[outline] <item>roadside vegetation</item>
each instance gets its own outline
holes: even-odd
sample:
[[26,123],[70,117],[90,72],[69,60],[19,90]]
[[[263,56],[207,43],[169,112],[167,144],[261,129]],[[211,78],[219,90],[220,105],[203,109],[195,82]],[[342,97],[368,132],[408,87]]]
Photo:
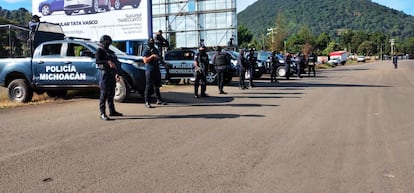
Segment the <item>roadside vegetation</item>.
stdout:
[[50,98],[45,94],[39,95],[38,94],[34,94],[32,101],[28,103],[21,103],[13,102],[9,101],[7,92],[7,88],[0,88],[0,109],[12,108],[14,107],[31,105],[47,103],[55,100]]

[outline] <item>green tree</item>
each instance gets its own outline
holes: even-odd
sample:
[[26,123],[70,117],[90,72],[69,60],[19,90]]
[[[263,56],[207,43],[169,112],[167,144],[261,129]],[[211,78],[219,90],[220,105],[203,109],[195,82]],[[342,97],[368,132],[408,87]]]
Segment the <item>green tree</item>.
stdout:
[[371,56],[375,53],[376,53],[376,51],[377,47],[375,43],[371,41],[365,41],[363,42],[362,42],[358,48],[357,52],[360,54],[364,55]]
[[253,37],[253,36],[246,26],[244,25],[238,25],[238,32],[237,30],[238,41],[239,47],[243,48],[244,47],[248,47],[250,42],[252,41]]
[[331,37],[325,32],[324,32],[320,34],[317,38],[315,43],[314,50],[318,55],[323,53],[321,52],[328,46],[331,41]]

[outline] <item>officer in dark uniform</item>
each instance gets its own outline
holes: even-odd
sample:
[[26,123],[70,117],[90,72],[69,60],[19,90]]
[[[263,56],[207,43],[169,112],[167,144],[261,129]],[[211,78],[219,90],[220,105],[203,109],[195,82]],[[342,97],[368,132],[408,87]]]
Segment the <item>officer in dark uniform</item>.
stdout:
[[271,66],[271,78],[270,82],[272,83],[274,82],[278,82],[276,78],[277,72],[276,74],[277,68],[279,65],[280,64],[279,61],[278,57],[276,55],[276,51],[273,51],[271,54],[270,58]]
[[218,46],[215,54],[212,59],[213,63],[214,64],[217,76],[217,80],[219,92],[219,94],[228,94],[223,90],[224,84],[225,72],[227,67],[230,63],[230,58],[229,54],[225,53],[220,46]]
[[248,62],[249,66],[248,64],[249,70],[248,68],[250,77],[249,80],[249,87],[253,88],[254,86],[253,82],[254,76],[255,68],[257,64],[257,57],[254,57],[254,49],[252,48],[251,47],[249,53],[246,58]]
[[285,77],[288,81],[290,77],[290,67],[292,63],[292,56],[289,52],[286,57],[285,68],[286,73],[285,76]]
[[164,50],[163,48],[168,48],[169,46],[169,41],[165,39],[162,35],[163,31],[161,30],[159,30],[154,39],[158,49],[159,49],[161,58],[162,58],[164,53],[163,54]]
[[397,69],[398,67],[398,58],[396,54],[394,54],[392,58],[393,60],[394,68]]
[[103,35],[100,39],[100,47],[97,51],[95,56],[96,58],[96,63],[101,72],[100,81],[99,83],[100,87],[100,100],[99,104],[100,112],[100,118],[106,121],[111,119],[106,115],[105,109],[106,111],[106,103],[108,103],[109,112],[110,112],[109,116],[121,116],[123,115],[115,110],[114,101],[116,81],[120,79],[119,75],[121,71],[121,64],[118,60],[117,57],[113,51],[108,48],[112,43],[111,37],[107,35]]
[[[194,61],[194,67],[195,71],[194,74],[195,78],[194,87],[194,94],[195,98],[199,98],[199,96],[203,97],[207,97],[206,90],[206,78],[207,72],[209,68],[209,60],[208,56],[206,52],[206,48],[205,47],[201,47],[200,46],[199,51],[195,56]],[[201,95],[198,95],[198,91],[200,85],[201,87]]]
[[155,46],[155,42],[153,38],[149,38],[147,47],[145,49],[142,54],[144,63],[145,63],[145,68],[146,84],[144,96],[145,103],[145,107],[149,108],[153,108],[150,103],[150,89],[152,89],[153,88],[156,95],[157,100],[156,104],[161,105],[167,105],[167,103],[162,100],[160,92],[161,82],[161,75],[159,66],[160,62],[160,57],[158,49]]
[[245,53],[244,49],[241,49],[239,53],[239,55],[237,59],[238,64],[240,69],[239,70],[239,85],[240,89],[247,89],[247,87],[245,81],[245,74],[247,70],[249,65],[248,66],[248,61],[246,60]]
[[312,70],[313,74],[313,78],[314,76],[315,78],[316,74],[315,68],[317,59],[316,55],[312,52],[311,52],[308,59],[308,76],[309,78]]
[[302,69],[305,64],[306,59],[305,58],[303,53],[301,52],[299,52],[297,56],[297,74],[298,78],[302,78],[301,73],[302,73]]

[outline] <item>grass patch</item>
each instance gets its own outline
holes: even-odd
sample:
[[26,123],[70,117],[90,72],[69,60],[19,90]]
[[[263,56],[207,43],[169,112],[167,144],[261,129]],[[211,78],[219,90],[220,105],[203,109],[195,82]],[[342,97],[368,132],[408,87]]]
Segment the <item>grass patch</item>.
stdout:
[[39,95],[35,93],[31,102],[26,103],[22,103],[14,102],[9,101],[8,96],[7,89],[3,88],[1,88],[0,91],[0,109],[12,108],[15,107],[40,104],[51,102],[55,100],[53,99],[52,99],[45,94],[43,94]]
[[4,109],[22,106],[33,105],[49,103],[58,101],[62,101],[62,100],[74,98],[76,96],[83,96],[91,98],[95,98],[99,96],[99,92],[97,96],[96,91],[69,91],[66,98],[65,99],[59,98],[55,98],[49,97],[46,93],[40,94],[36,94],[35,92],[32,99],[30,102],[26,103],[13,102],[9,101],[8,96],[7,88],[0,88],[0,109]]

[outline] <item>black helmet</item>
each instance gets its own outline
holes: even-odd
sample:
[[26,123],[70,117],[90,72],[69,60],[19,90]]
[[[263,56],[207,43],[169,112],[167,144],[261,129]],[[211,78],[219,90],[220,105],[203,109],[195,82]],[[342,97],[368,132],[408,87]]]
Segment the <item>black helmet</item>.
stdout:
[[41,17],[37,15],[33,15],[32,18],[33,19],[37,19],[41,18]]
[[110,45],[112,42],[112,38],[108,35],[103,35],[102,37],[101,35],[100,42],[100,43],[106,45],[104,44]]

